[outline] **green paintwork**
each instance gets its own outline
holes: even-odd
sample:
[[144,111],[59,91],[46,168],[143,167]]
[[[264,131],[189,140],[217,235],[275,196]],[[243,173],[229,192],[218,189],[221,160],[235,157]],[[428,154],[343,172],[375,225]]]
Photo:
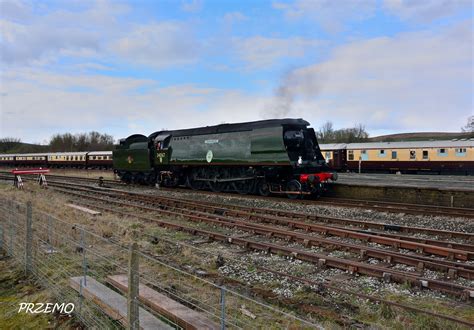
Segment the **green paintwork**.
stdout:
[[113,168],[120,171],[124,171],[137,172],[135,171],[145,172],[152,171],[152,165],[150,161],[150,152],[148,148],[148,140],[146,136],[133,135],[122,142],[117,146],[113,152]]
[[230,165],[234,164],[251,163],[289,164],[289,160],[285,148],[283,141],[283,128],[280,126],[246,131],[215,134],[188,136],[190,138],[177,137],[173,137],[170,142],[169,149],[171,149],[171,164],[202,164],[225,163]]
[[288,156],[283,140],[283,126],[276,126],[245,131],[213,134],[172,137],[167,148],[158,150],[154,148],[147,149],[150,145],[146,137],[139,135],[133,135],[122,141],[113,152],[113,162],[115,170],[133,172],[151,172],[155,166],[192,164],[201,165],[226,164],[231,165],[242,164],[291,165]]
[[152,170],[150,162],[149,153],[148,149],[130,149],[128,150],[115,150],[113,153],[113,163],[114,169],[126,171],[150,171]]

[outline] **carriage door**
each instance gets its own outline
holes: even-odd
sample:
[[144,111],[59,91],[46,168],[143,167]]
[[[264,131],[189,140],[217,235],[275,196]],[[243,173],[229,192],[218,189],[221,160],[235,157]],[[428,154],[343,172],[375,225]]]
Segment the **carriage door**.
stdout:
[[160,164],[168,164],[171,155],[171,149],[169,145],[171,139],[171,135],[169,134],[160,134],[155,138],[154,142],[156,153],[156,157],[155,164],[159,165]]

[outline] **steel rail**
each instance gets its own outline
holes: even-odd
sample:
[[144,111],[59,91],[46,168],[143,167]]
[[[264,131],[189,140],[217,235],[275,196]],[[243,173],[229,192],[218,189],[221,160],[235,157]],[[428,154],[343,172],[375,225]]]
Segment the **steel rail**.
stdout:
[[[297,200],[283,199],[286,201],[292,203],[305,203],[314,204],[314,203],[348,207],[367,208],[384,212],[417,214],[426,215],[453,216],[456,217],[474,218],[474,209],[468,208],[447,207],[443,206],[429,205],[402,203],[399,203],[383,201],[363,200],[348,199],[342,198],[321,197],[319,200]],[[59,175],[51,175],[49,176],[60,177],[79,180],[89,180],[89,178],[85,178]],[[115,180],[104,180],[105,183],[120,185],[126,185],[125,183]],[[206,191],[196,191],[199,193],[208,193],[221,195],[222,194],[229,195],[229,193],[222,193]],[[282,198],[278,196],[273,196],[269,199],[277,200]],[[268,197],[258,196],[252,196],[252,198],[259,198],[268,199]],[[95,181],[95,179],[90,179],[91,181]],[[174,187],[171,191],[176,190]]]
[[[458,276],[470,279],[474,279],[474,267],[444,260],[438,260],[416,255],[408,255],[371,247],[336,241],[312,236],[296,232],[283,230],[272,227],[248,223],[237,219],[227,218],[222,216],[172,207],[173,211],[165,210],[161,205],[160,212],[175,216],[196,216],[208,222],[233,228],[235,227],[257,234],[264,235],[268,237],[275,237],[297,242],[306,246],[311,246],[338,247],[348,251],[359,253],[361,259],[366,259],[369,257],[373,257],[391,264],[398,263],[416,267],[418,272],[423,272],[424,268],[432,270],[445,272],[449,277],[454,278]],[[148,211],[156,212],[156,209],[144,206],[140,204],[129,205],[130,206]],[[103,201],[109,201],[101,198],[96,199]],[[75,194],[78,196],[84,196],[81,194]]]
[[375,209],[387,210],[394,209],[401,212],[417,214],[418,213],[425,214],[430,212],[434,212],[440,215],[444,215],[474,218],[474,209],[453,207],[434,205],[428,205],[383,201],[365,200],[341,198],[323,197],[318,202],[334,205],[357,207],[367,207]]
[[[234,237],[224,234],[194,227],[191,227],[168,221],[142,216],[135,213],[129,213],[104,207],[91,203],[83,202],[82,204],[89,207],[94,207],[109,212],[135,218],[154,223],[163,227],[185,232],[195,235],[201,235],[214,240],[237,245],[249,249],[264,251],[270,253],[278,254],[317,264],[321,267],[330,267],[337,268],[348,271],[351,275],[357,273],[374,277],[382,278],[387,281],[391,281],[399,283],[409,283],[410,285],[440,291],[467,299],[474,298],[474,289],[467,287],[443,281],[431,279],[402,271],[394,270],[379,266],[365,264],[361,262],[354,261],[332,257],[322,254],[304,251],[299,249],[277,245],[269,243],[259,242],[240,237]],[[121,204],[125,204],[123,203],[107,200],[106,203]],[[97,200],[97,196],[88,196],[88,199]],[[201,221],[196,215],[196,221]]]
[[[423,253],[428,253],[453,259],[466,260],[474,259],[474,252],[467,251],[445,247],[431,245],[414,241],[410,241],[377,235],[371,233],[348,230],[344,228],[313,224],[295,221],[282,218],[268,217],[260,215],[257,221],[285,225],[297,229],[301,229],[307,231],[317,232],[324,235],[332,235],[347,238],[359,239],[367,242],[371,242],[389,246],[396,248],[402,248]],[[153,200],[157,198],[145,195],[127,192],[120,190],[109,190],[100,192],[103,194],[107,194],[113,197],[113,193],[117,193],[135,198],[139,198],[149,200]],[[220,210],[214,210],[214,213],[225,215],[226,209],[221,207]],[[187,202],[177,200],[172,200],[181,207]],[[201,208],[204,206],[193,202],[191,205]],[[255,216],[248,219],[255,220]],[[159,198],[160,200],[166,200],[166,198]],[[50,185],[55,185],[55,182],[50,183]],[[84,189],[91,189],[89,186]]]
[[[300,218],[304,220],[310,220],[325,223],[338,223],[348,225],[359,225],[364,228],[382,229],[386,231],[399,230],[403,232],[428,233],[435,235],[445,236],[474,241],[474,234],[470,233],[449,231],[419,227],[412,227],[358,220],[343,218],[339,218],[287,211],[273,210],[266,208],[260,208],[241,206],[230,204],[226,204],[225,209],[232,209],[241,212],[241,216],[256,216],[256,214],[275,215],[282,215],[286,218]],[[447,242],[436,239],[430,239],[407,236],[396,234],[361,231],[353,228],[343,228],[343,229],[365,233],[417,242],[425,244],[436,245],[473,252],[474,252],[474,245],[454,242]],[[109,189],[109,191],[117,192],[141,197],[152,198],[165,202],[169,201],[181,204],[186,203],[189,205],[193,205],[198,208],[215,208],[223,210],[222,204],[211,202],[204,202],[170,197],[145,195],[137,193],[113,189]],[[81,187],[89,188],[86,185]]]

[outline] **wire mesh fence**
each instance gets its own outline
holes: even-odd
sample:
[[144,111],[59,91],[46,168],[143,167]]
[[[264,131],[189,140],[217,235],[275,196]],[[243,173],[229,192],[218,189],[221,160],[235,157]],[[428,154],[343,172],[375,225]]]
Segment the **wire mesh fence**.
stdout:
[[[74,313],[86,327],[99,328],[119,328],[123,327],[138,328],[142,313],[150,313],[161,321],[164,327],[177,328],[187,328],[186,324],[171,312],[158,307],[151,301],[139,293],[133,296],[137,289],[133,283],[139,283],[148,289],[179,304],[187,310],[197,313],[208,322],[208,328],[233,329],[270,328],[283,329],[313,328],[318,326],[289,313],[282,311],[208,280],[169,264],[139,249],[132,251],[140,267],[131,269],[131,253],[129,244],[124,244],[113,238],[105,238],[83,227],[34,209],[30,203],[22,203],[0,197],[0,249],[23,265],[26,272],[32,274],[42,286],[48,289],[55,297],[58,302],[73,303],[75,307]],[[90,298],[85,293],[90,287],[89,281],[95,281],[127,297],[127,313],[112,313],[106,305]],[[114,275],[128,280],[128,288],[113,281]],[[170,244],[163,251],[173,251],[173,243],[165,240],[161,244]],[[72,279],[79,279],[79,287],[74,287]]]

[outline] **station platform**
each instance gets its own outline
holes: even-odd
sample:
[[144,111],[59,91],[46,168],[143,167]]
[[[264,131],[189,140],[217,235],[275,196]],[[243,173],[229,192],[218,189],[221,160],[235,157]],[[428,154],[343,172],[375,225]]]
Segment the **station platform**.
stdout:
[[399,175],[395,174],[343,173],[338,173],[339,177],[335,184],[354,185],[361,185],[381,187],[396,187],[419,188],[437,189],[455,191],[469,191],[474,192],[474,176],[463,176],[441,175],[426,175],[404,174]]
[[334,182],[328,192],[328,196],[331,197],[402,203],[433,205],[464,208],[474,208],[474,177],[466,176],[420,175],[394,174],[339,173],[338,181]]

